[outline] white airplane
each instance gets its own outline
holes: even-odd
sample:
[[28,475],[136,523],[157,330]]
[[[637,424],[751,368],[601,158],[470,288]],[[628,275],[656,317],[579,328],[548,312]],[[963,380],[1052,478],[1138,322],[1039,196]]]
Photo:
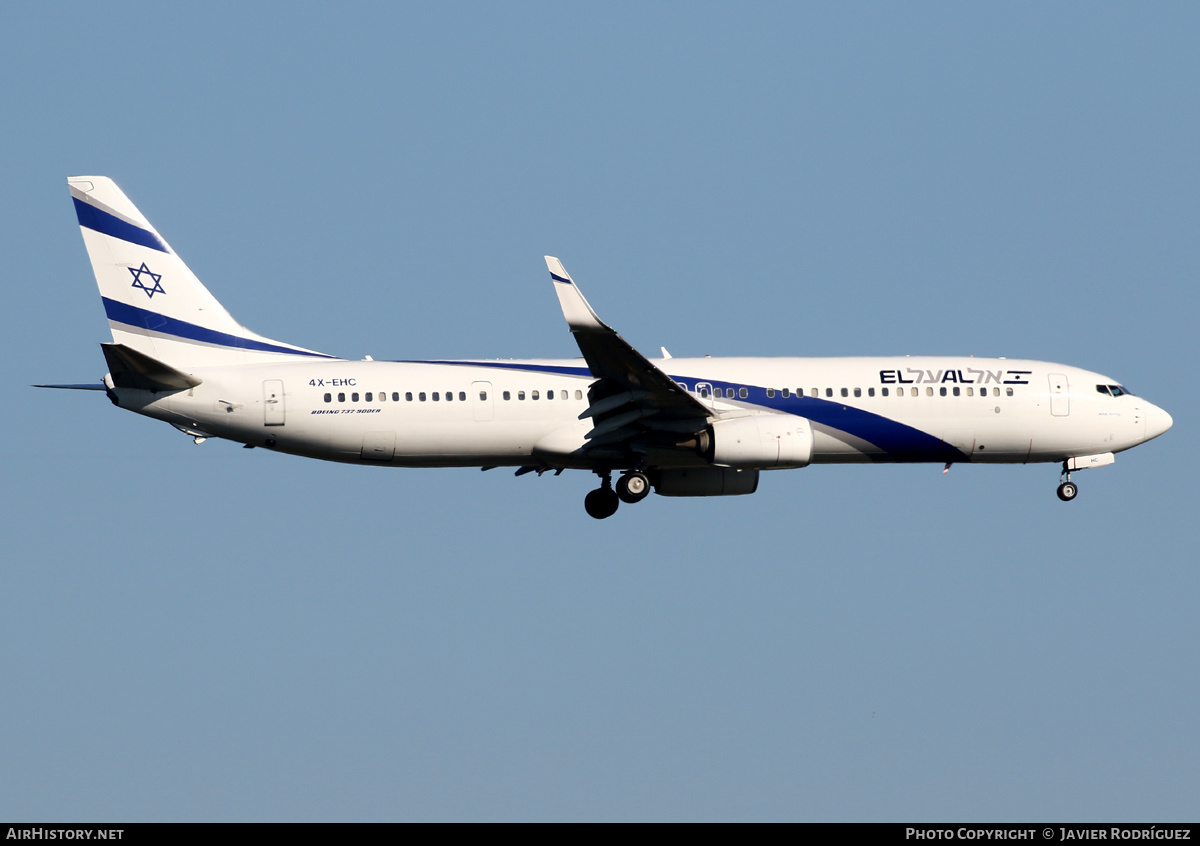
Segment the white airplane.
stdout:
[[964,357],[720,358],[645,358],[598,318],[557,258],[546,257],[555,292],[584,358],[546,360],[352,361],[259,336],[235,321],[114,183],[106,177],[82,176],[67,180],[114,339],[102,347],[109,369],[101,384],[38,386],[104,390],[115,405],[171,424],[200,443],[213,436],[285,453],[348,463],[405,467],[517,466],[517,474],[578,469],[598,474],[602,484],[584,498],[588,515],[603,519],[654,491],[667,497],[753,494],[761,471],[827,463],[882,462],[1061,463],[1058,497],[1067,502],[1078,494],[1071,472],[1111,464],[1115,454],[1163,434],[1172,426],[1171,416],[1106,376],[1065,365],[1027,360]]

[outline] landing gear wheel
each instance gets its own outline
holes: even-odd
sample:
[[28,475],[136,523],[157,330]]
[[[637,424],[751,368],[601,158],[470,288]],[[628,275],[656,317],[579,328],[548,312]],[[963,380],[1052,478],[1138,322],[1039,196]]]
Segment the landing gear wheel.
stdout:
[[1078,492],[1077,486],[1072,482],[1068,481],[1060,484],[1057,490],[1057,494],[1060,500],[1067,502],[1073,500],[1076,496]]
[[616,494],[623,502],[632,504],[641,501],[650,493],[650,485],[647,476],[639,471],[631,471],[621,476],[616,485]]
[[618,495],[609,487],[605,486],[589,492],[585,498],[585,511],[592,517],[596,519],[604,519],[613,515],[619,507]]

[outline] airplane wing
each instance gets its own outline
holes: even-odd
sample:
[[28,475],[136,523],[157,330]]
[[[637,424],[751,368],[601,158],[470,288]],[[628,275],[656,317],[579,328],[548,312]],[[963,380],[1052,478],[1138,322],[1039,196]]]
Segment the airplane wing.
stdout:
[[643,451],[646,446],[675,446],[704,428],[714,413],[643,356],[598,317],[557,258],[546,255],[546,260],[564,316],[591,372],[597,379],[589,391],[590,405],[580,417],[592,417],[596,424],[588,434],[589,448],[629,449],[635,452]]

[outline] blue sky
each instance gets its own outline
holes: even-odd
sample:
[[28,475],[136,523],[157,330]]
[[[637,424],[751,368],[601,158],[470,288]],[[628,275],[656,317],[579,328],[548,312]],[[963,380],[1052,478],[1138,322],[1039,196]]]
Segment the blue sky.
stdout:
[[[1200,11],[1184,4],[223,4],[177,9],[154,4],[6,4],[0,11],[0,145],[7,189],[5,349],[0,591],[0,817],[39,820],[414,820],[418,819],[1173,820],[1194,818],[1200,752],[1194,435]],[[978,354],[1047,359],[1105,372],[1174,415],[1171,433],[1078,478],[1080,498],[1059,503],[1056,467],[823,467],[766,475],[754,497],[686,501],[655,497],[599,523],[581,509],[591,477],[340,467],[188,438],[91,395],[33,391],[31,383],[99,378],[107,329],[64,181],[82,172],[111,175],[236,317],[258,333],[351,358],[575,356],[540,256],[558,254],[601,315],[642,351],[694,355]]]

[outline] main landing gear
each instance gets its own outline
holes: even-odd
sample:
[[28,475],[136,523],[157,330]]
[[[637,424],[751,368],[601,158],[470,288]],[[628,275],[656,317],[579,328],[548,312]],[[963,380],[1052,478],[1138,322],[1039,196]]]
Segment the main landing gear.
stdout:
[[650,493],[650,483],[648,477],[639,470],[630,470],[621,475],[613,490],[611,472],[600,473],[602,481],[601,487],[588,493],[585,498],[585,510],[594,519],[604,519],[613,515],[617,510],[621,501],[632,504],[641,501]]
[[1064,460],[1062,473],[1060,475],[1060,484],[1057,489],[1057,495],[1059,499],[1065,502],[1069,502],[1077,496],[1078,490],[1077,485],[1072,482],[1070,478],[1070,472],[1067,468],[1067,462]]
[[640,471],[635,470],[624,473],[616,483],[616,493],[621,501],[631,504],[639,502],[650,493],[650,483],[648,477]]

